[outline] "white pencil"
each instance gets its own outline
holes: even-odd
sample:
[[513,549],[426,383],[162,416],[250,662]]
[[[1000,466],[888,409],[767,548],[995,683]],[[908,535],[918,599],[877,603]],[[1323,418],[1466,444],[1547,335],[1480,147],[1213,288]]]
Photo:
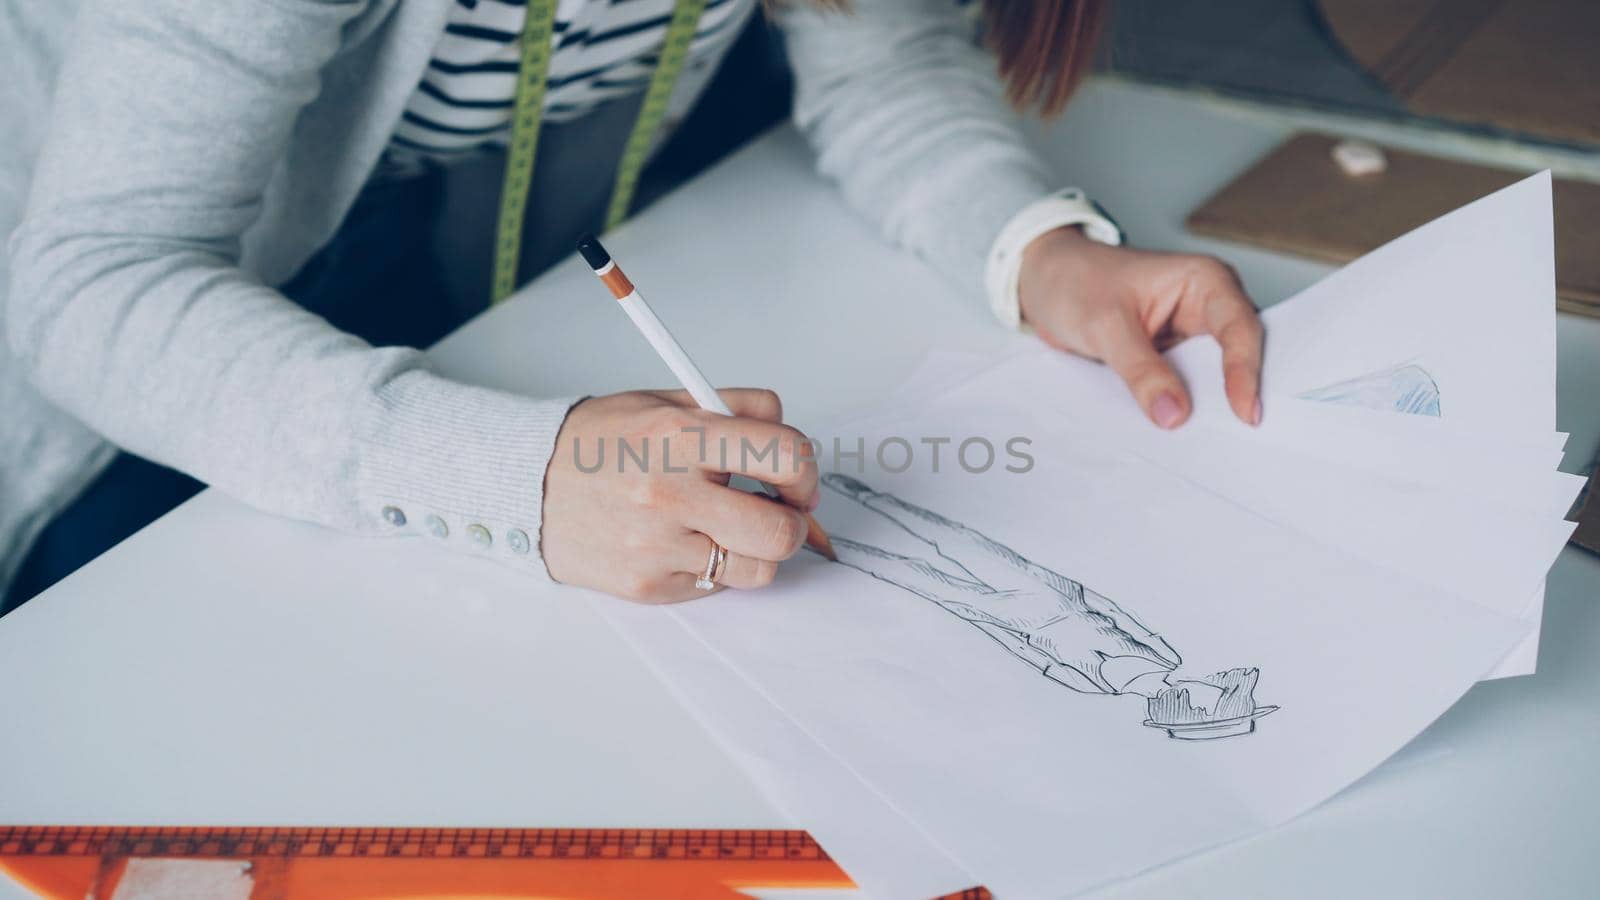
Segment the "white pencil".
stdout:
[[[618,302],[630,319],[692,397],[701,408],[725,416],[733,416],[732,412],[690,357],[654,312],[595,236],[587,235],[578,242],[578,251]],[[814,516],[807,515],[807,544],[830,560],[838,559],[830,540]],[[776,498],[777,493],[770,485],[762,484],[763,491]]]

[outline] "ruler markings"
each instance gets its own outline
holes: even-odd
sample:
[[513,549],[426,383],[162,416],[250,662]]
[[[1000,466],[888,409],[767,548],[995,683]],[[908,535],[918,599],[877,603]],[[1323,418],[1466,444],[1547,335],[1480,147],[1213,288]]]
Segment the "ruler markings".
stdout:
[[831,857],[804,831],[577,829],[419,829],[397,828],[201,828],[78,826],[0,826],[0,856],[90,856],[193,857],[198,858],[388,856],[418,857],[537,856],[564,858],[678,858],[692,860],[762,859],[766,860],[827,861]]

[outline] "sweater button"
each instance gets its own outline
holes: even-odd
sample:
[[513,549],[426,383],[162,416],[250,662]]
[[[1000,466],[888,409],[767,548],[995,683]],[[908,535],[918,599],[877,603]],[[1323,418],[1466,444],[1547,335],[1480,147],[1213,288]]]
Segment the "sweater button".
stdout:
[[449,526],[441,517],[435,514],[430,514],[426,520],[427,528],[435,537],[443,539],[449,537]]
[[488,549],[492,544],[492,538],[491,534],[487,528],[480,524],[470,524],[466,530],[469,538],[474,545],[481,549]]
[[407,518],[402,510],[394,506],[384,506],[381,512],[382,518],[390,525],[394,527],[404,527],[407,523]]
[[530,542],[529,537],[526,532],[520,529],[510,529],[506,535],[508,544],[513,553],[520,555],[524,555],[528,553],[530,549]]

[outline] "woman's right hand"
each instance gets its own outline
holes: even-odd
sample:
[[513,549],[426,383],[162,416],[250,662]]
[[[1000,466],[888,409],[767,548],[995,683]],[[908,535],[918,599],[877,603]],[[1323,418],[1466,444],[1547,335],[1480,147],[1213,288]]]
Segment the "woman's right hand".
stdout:
[[[780,399],[771,390],[731,389],[719,392],[734,414],[731,418],[700,410],[686,392],[637,391],[589,399],[572,408],[563,424],[546,474],[541,547],[548,572],[559,582],[593,588],[642,603],[676,602],[703,595],[693,584],[707,566],[713,539],[729,551],[721,584],[732,588],[756,588],[772,582],[779,562],[799,551],[808,530],[805,515],[819,503],[818,471],[803,434],[782,424]],[[774,485],[784,503],[728,487],[729,474],[739,474]]]

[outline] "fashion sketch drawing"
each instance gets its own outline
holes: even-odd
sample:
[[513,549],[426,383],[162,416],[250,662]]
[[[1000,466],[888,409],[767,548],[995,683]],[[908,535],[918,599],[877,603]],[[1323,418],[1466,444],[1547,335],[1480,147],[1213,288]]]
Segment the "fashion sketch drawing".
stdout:
[[1171,644],[1110,599],[1073,580],[1032,561],[975,530],[844,475],[830,474],[823,477],[825,487],[884,517],[930,547],[929,558],[907,557],[837,535],[832,540],[840,562],[934,603],[968,623],[1048,679],[1079,693],[1139,697],[1146,707],[1144,725],[1161,730],[1176,740],[1208,740],[1254,733],[1257,720],[1278,708],[1257,705],[1254,698],[1260,670],[1240,667],[1192,678],[1178,675],[1183,660]]
[[1428,370],[1414,363],[1408,363],[1302,393],[1298,397],[1306,400],[1441,418],[1441,397],[1438,385]]

